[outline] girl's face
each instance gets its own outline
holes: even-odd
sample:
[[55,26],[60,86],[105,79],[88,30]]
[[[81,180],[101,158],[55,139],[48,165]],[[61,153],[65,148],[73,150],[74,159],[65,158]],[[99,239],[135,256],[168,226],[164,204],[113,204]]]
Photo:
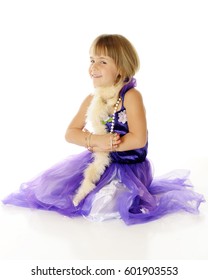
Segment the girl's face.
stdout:
[[93,81],[94,88],[99,87],[105,87],[112,86],[116,83],[116,79],[118,75],[118,70],[115,64],[113,59],[111,57],[102,55],[100,56],[95,55],[91,55],[90,58],[90,62],[89,73]]

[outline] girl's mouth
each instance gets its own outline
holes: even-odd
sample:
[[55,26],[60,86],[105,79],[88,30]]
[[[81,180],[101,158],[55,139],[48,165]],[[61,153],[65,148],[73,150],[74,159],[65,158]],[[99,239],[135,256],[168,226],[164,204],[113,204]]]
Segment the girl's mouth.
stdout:
[[99,78],[103,76],[100,75],[92,74],[91,77],[94,78]]

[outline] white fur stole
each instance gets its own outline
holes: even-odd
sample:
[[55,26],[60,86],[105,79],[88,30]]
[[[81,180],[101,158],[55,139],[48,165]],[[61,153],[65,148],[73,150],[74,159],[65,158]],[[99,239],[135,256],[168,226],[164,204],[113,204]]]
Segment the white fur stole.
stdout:
[[[88,109],[87,114],[87,120],[91,122],[94,134],[100,134],[100,135],[108,133],[106,129],[105,124],[101,121],[108,119],[109,115],[113,113],[114,106],[118,98],[120,90],[123,85],[119,85],[110,87],[100,88],[96,88],[96,90],[91,103]],[[81,201],[83,199],[95,188],[96,184],[105,170],[108,165],[109,167],[110,161],[109,152],[104,152],[93,152],[93,158],[94,158],[93,162],[88,165],[84,172],[84,178],[73,200],[74,205],[77,206]]]

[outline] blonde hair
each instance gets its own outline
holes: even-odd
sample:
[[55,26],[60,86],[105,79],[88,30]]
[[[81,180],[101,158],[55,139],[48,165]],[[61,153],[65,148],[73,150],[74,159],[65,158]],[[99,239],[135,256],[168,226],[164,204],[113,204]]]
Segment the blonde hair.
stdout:
[[103,55],[111,57],[114,61],[120,74],[117,78],[118,80],[115,82],[117,83],[121,81],[124,82],[128,82],[135,74],[139,69],[140,68],[140,64],[139,57],[136,50],[129,40],[124,37],[124,36],[117,34],[104,34],[99,36],[93,41],[93,42],[90,49],[91,52],[96,55]]

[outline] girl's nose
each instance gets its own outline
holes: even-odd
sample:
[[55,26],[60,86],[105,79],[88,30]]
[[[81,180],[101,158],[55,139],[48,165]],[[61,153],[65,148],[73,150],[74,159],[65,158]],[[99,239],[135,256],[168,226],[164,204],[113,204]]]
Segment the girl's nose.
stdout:
[[93,74],[97,73],[99,70],[98,64],[97,63],[93,63],[90,68],[90,73]]
[[93,63],[89,68],[89,74],[92,75],[96,73],[97,73],[98,69],[97,65],[95,64],[97,63]]
[[91,66],[91,69],[97,69],[97,63],[94,62]]

